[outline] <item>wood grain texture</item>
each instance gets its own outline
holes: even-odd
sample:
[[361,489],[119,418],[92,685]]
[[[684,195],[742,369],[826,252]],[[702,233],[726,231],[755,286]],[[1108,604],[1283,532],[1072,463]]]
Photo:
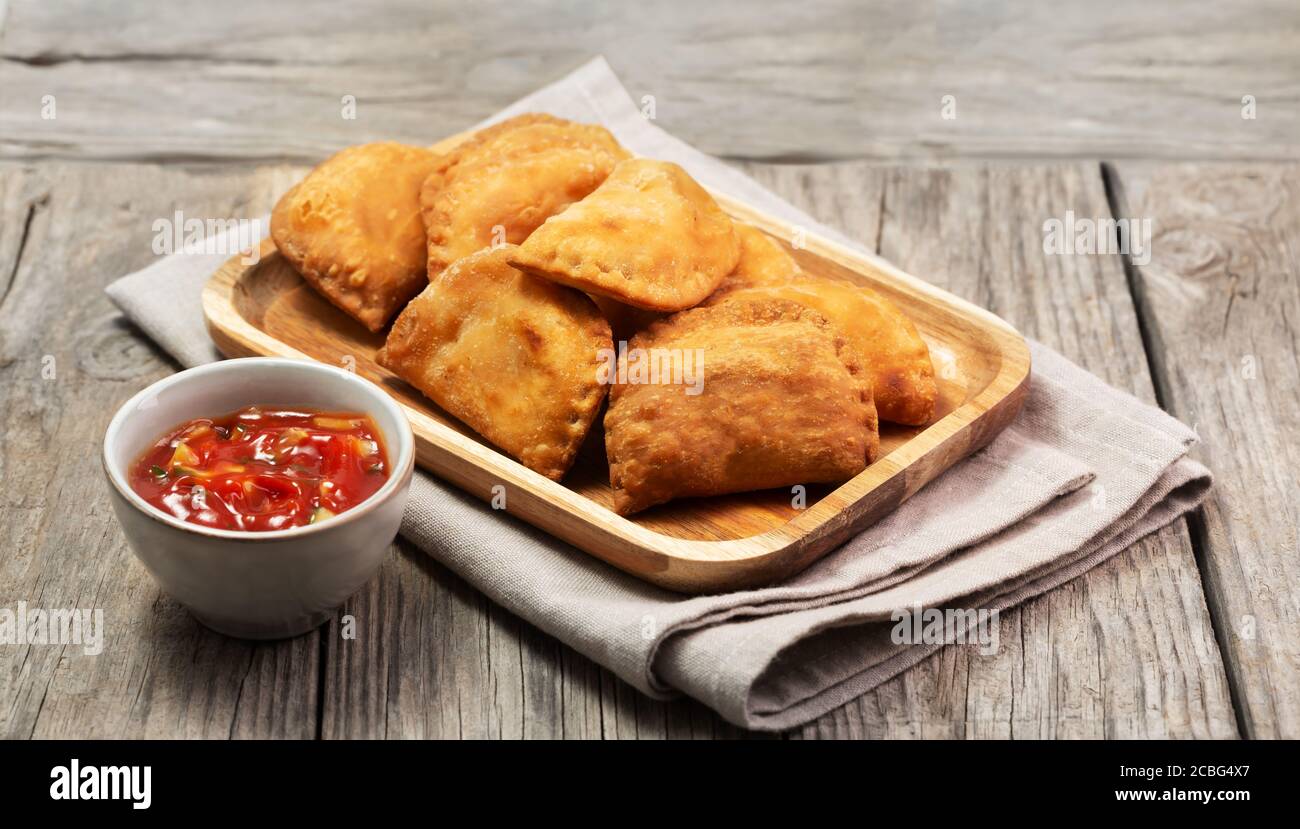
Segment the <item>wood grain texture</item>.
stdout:
[[[685,593],[717,592],[770,583],[793,575],[892,510],[950,466],[985,445],[1017,415],[1027,389],[1030,356],[1022,338],[1001,320],[911,275],[805,230],[799,232],[799,249],[793,251],[805,273],[817,277],[849,279],[881,293],[907,314],[929,345],[936,362],[941,362],[939,405],[933,421],[924,428],[882,427],[880,459],[839,487],[810,487],[806,510],[790,508],[788,490],[686,500],[626,518],[613,513],[607,466],[595,436],[563,483],[527,470],[375,362],[381,339],[331,307],[299,277],[270,240],[263,242],[256,264],[248,265],[244,255],[235,255],[210,278],[202,299],[208,331],[225,356],[309,357],[332,365],[346,365],[386,390],[404,409],[415,433],[417,464],[482,499],[492,501],[496,487],[505,486],[512,514],[637,577]],[[787,243],[796,230],[752,207],[715,193],[724,210]],[[443,152],[468,136],[461,135],[436,145]]]
[[[949,648],[856,701],[800,730],[804,737],[1231,737],[1235,732],[1231,703],[1184,521],[1176,523],[1077,580],[1001,615],[1001,652],[986,658],[966,648]],[[749,166],[749,171],[819,219],[876,246],[883,256],[996,313],[1117,386],[1154,402],[1153,389],[1121,260],[1116,257],[1050,257],[1042,252],[1042,222],[1072,209],[1081,217],[1110,215],[1098,165],[963,168],[932,170],[882,169],[859,163],[803,168]]]
[[[1139,4],[953,0],[910,4],[825,0],[812,4],[693,3],[688,0],[655,0],[634,4],[428,0],[383,0],[359,9],[352,3],[249,3],[236,6],[193,0],[160,5],[142,0],[13,0],[0,40],[0,152],[10,157],[154,160],[319,160],[342,146],[382,137],[419,142],[465,128],[602,52],[637,100],[653,95],[657,121],[678,136],[718,156],[770,160],[1008,158],[1296,158],[1300,123],[1300,51],[1294,47],[1300,8],[1284,0],[1194,6],[1167,0]],[[1241,119],[1244,95],[1256,96],[1257,119]],[[57,97],[57,119],[41,118],[44,95]],[[356,120],[340,115],[345,94],[357,99]],[[942,117],[945,95],[955,98],[956,118]]]
[[1193,525],[1201,555],[1209,602],[1246,734],[1256,738],[1300,738],[1300,559],[1297,555],[1300,477],[1300,166],[1204,165],[1154,166],[1121,164],[1115,170],[1121,214],[1151,221],[1154,233],[1148,264],[1134,263],[1133,275],[1166,407],[1197,429],[1202,441],[1196,453],[1215,474],[1215,486]]
[[398,553],[386,562],[379,578],[350,600],[340,613],[355,617],[356,640],[339,638],[338,623],[332,623],[324,686],[322,734],[324,738],[410,739],[415,738],[472,739],[689,739],[745,736],[700,704],[687,700],[664,703],[649,699],[599,666],[492,603],[422,551],[399,538]]

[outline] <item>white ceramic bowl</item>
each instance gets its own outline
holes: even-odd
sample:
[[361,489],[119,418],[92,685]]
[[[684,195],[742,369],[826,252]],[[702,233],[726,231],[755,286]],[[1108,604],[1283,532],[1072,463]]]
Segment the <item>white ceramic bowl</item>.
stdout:
[[[414,438],[402,409],[379,387],[342,369],[304,360],[249,358],[218,362],[176,373],[148,387],[125,403],[112,419],[104,438],[103,463],[115,512],[133,550],[164,591],[185,605],[202,623],[222,633],[243,638],[270,639],[294,636],[315,629],[375,574],[400,525],[413,474]],[[187,420],[224,414],[254,404],[361,412],[370,415],[381,432],[389,455],[390,477],[371,498],[321,523],[263,533],[213,529],[179,520],[143,500],[128,484],[129,467],[160,435]]]

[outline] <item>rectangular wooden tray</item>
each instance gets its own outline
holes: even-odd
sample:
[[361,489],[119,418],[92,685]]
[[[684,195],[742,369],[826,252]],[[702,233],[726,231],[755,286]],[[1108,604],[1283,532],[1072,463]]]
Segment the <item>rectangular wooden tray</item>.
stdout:
[[[725,591],[777,581],[794,574],[892,510],[950,466],[990,441],[1018,413],[1028,386],[1030,355],[1024,339],[1001,319],[881,261],[808,233],[795,250],[788,225],[716,192],[717,202],[732,216],[755,225],[784,244],[808,273],[852,279],[889,297],[915,322],[934,359],[941,397],[934,421],[924,428],[881,424],[883,458],[839,487],[809,485],[804,509],[795,509],[789,489],[677,501],[625,519],[613,512],[602,430],[597,422],[574,466],[561,484],[552,481],[515,462],[373,360],[385,336],[370,333],[311,290],[268,240],[262,244],[258,263],[246,267],[236,255],[210,278],[202,299],[208,330],[226,356],[277,356],[307,358],[351,368],[386,389],[406,410],[416,437],[417,465],[487,501],[495,485],[504,485],[508,512],[629,573],[672,590],[693,593]],[[444,150],[460,136],[434,148]]]

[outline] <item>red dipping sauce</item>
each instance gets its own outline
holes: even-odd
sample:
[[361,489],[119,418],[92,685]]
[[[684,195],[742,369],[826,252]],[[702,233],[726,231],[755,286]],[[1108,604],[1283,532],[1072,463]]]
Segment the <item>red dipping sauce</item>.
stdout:
[[164,435],[131,466],[128,479],[133,490],[151,504],[180,520],[212,528],[257,532],[277,530],[319,522],[360,504],[383,486],[390,472],[380,432],[368,415],[252,406],[229,414],[186,421]]

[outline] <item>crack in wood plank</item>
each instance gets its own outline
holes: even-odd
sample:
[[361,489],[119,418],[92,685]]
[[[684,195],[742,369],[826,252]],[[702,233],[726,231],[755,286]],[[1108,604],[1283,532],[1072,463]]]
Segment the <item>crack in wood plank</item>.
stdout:
[[0,288],[0,312],[3,312],[4,306],[17,279],[18,274],[23,262],[23,258],[27,245],[33,220],[38,210],[48,204],[48,193],[40,198],[31,202],[28,206],[26,215],[22,221],[22,229],[17,243],[17,247],[13,260],[13,264]]
[[[1138,320],[1138,324],[1148,361],[1157,401],[1165,410],[1176,413],[1171,404],[1170,378],[1165,359],[1168,353],[1163,342],[1138,267],[1130,251],[1122,254],[1125,272]],[[1223,608],[1216,591],[1208,587],[1214,580],[1208,570],[1207,555],[1210,543],[1205,526],[1204,507],[1199,507],[1186,518],[1194,560],[1200,575],[1210,620],[1221,659],[1231,648],[1229,633],[1223,623]],[[1231,659],[1223,659],[1228,689],[1238,733],[1244,737],[1249,736],[1245,715],[1242,678]],[[1133,217],[1128,211],[1127,200],[1117,172],[1112,164],[1102,163],[1101,169],[1112,217]]]

